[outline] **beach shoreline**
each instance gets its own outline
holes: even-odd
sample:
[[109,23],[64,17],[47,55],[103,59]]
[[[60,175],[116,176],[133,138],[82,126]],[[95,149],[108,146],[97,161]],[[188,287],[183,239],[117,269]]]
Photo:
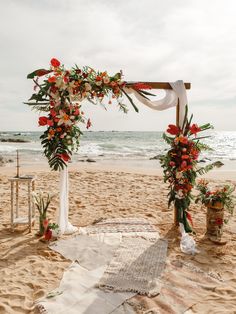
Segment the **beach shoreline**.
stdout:
[[[158,160],[117,160],[95,160],[95,162],[87,162],[85,157],[83,163],[81,160],[76,162],[74,161],[68,164],[68,168],[69,172],[72,171],[82,172],[91,171],[109,171],[118,172],[133,173],[151,175],[162,177],[163,173],[162,169]],[[202,176],[198,176],[204,178],[211,180],[236,181],[236,161],[224,161],[224,165],[219,168],[215,168],[209,172]],[[27,158],[20,161],[20,171],[22,175],[28,175],[32,172],[43,172],[47,171],[52,172],[49,167],[46,159],[38,161],[31,161]],[[8,163],[0,168],[0,173],[5,175],[14,176],[16,173],[16,162],[12,163]],[[203,162],[200,166],[206,166]]]

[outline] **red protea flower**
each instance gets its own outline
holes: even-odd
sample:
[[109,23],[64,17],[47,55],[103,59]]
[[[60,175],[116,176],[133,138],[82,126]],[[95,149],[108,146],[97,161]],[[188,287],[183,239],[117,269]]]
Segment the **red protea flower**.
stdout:
[[175,125],[170,124],[169,126],[168,124],[168,128],[166,132],[172,134],[170,135],[175,135],[179,134],[180,130],[180,128]]
[[199,128],[197,124],[193,124],[189,129],[191,134],[192,134],[196,135],[197,133],[201,131],[201,130],[200,126]]
[[41,126],[43,126],[47,125],[48,118],[44,116],[40,117],[39,118],[38,124]]
[[59,62],[56,58],[52,58],[50,62],[53,67],[59,67],[60,65],[60,60]]

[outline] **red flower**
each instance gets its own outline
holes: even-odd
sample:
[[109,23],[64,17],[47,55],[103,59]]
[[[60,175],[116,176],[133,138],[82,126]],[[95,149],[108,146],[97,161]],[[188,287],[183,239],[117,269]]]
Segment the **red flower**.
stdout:
[[215,220],[215,224],[218,225],[222,225],[223,223],[223,219],[221,218],[216,218]]
[[189,155],[183,155],[180,157],[184,160],[189,159]]
[[68,76],[64,76],[64,78],[63,79],[65,83],[68,83],[69,81],[69,77]]
[[[52,85],[50,88],[50,92],[55,93],[59,90],[58,89],[55,85]],[[55,106],[55,103],[54,104]]]
[[199,155],[199,151],[195,149],[192,149],[191,152],[190,152],[194,160],[197,160]]
[[52,237],[52,233],[51,229],[47,229],[47,230],[44,235],[45,240],[49,241]]
[[92,124],[91,125],[91,121],[92,120],[88,119],[86,127],[88,130],[90,128]]
[[80,115],[80,110],[78,108],[74,111],[74,115],[77,115],[75,116]]
[[54,67],[59,67],[60,66],[60,62],[55,58],[52,58],[50,63],[52,63],[50,64]]
[[181,166],[180,166],[183,171],[187,166],[187,162],[186,161],[182,161]]
[[50,112],[51,116],[54,117],[57,115],[56,111],[53,109],[51,109]]
[[66,162],[68,162],[70,160],[70,156],[66,153],[62,154],[57,155]]
[[200,129],[197,124],[193,124],[190,128],[191,129],[189,129],[191,134],[195,134],[195,135],[199,132],[201,131],[201,127]]
[[47,121],[47,125],[52,126],[54,125],[54,122],[52,120],[48,119]]
[[56,76],[51,76],[53,77],[49,77],[48,80],[49,83],[53,83],[56,82]]
[[171,134],[172,135],[177,135],[180,131],[179,127],[178,127],[175,125],[170,124],[169,126],[168,124],[168,127],[167,132]]
[[170,161],[169,165],[172,167],[176,166],[175,165],[175,162],[174,161]]
[[48,118],[44,116],[43,117],[39,117],[39,121],[38,122],[40,126],[44,126],[47,125]]

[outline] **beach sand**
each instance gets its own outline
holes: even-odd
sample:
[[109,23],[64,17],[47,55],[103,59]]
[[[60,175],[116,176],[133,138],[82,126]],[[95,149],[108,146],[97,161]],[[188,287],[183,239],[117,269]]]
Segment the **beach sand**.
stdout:
[[[225,234],[229,237],[226,245],[220,246],[214,245],[204,237],[205,229],[205,209],[198,205],[191,205],[192,214],[196,234],[195,238],[197,242],[200,253],[194,256],[186,255],[180,252],[179,244],[180,238],[178,232],[172,228],[173,220],[173,209],[167,209],[167,198],[168,188],[163,182],[160,169],[130,169],[123,167],[107,166],[96,164],[81,164],[70,166],[70,210],[69,217],[71,222],[77,226],[85,226],[100,218],[119,217],[142,217],[150,220],[157,228],[162,236],[169,239],[168,259],[176,259],[180,258],[186,262],[190,261],[205,272],[215,271],[226,283],[225,287],[205,291],[204,297],[193,305],[189,313],[236,313],[236,276],[235,272],[236,254],[236,220],[234,216],[225,228]],[[10,230],[10,187],[8,178],[16,173],[14,167],[1,167],[0,172],[0,215],[1,219],[0,234],[0,314],[25,313],[38,313],[34,306],[34,301],[43,296],[58,286],[64,271],[71,263],[59,254],[47,248],[47,244],[40,241],[36,234],[38,227],[37,220],[31,234],[24,226],[18,226],[13,234]],[[23,169],[24,173],[37,175],[36,188],[53,193],[58,190],[58,173],[50,172],[46,166],[36,168],[34,166]],[[154,313],[147,310],[155,308],[155,300],[140,295],[135,300],[139,313]],[[218,172],[212,173],[209,177],[214,178],[217,184],[222,181],[231,180],[236,181],[236,172],[229,171],[224,173]],[[48,213],[50,220],[54,222],[55,212],[58,205],[58,198],[50,206]],[[22,199],[22,207],[28,200]],[[22,194],[26,191],[24,187]]]

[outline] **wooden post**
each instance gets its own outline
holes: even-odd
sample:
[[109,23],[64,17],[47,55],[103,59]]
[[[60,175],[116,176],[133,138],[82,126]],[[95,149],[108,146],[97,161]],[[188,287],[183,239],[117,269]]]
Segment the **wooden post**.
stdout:
[[[179,98],[178,101],[176,108],[176,126],[178,126],[179,128],[180,120],[179,122],[180,111]],[[174,209],[174,224],[175,226],[179,226],[178,217],[177,210],[176,206]]]
[[31,217],[32,219],[31,214],[32,216],[31,207],[31,183],[29,180],[28,185],[28,216],[29,228],[29,232],[31,232]]
[[[33,211],[33,216],[35,219],[35,205],[33,201],[32,196],[31,196],[32,210],[33,208],[32,213]],[[32,184],[32,192],[35,192],[35,182],[33,179]]]
[[11,231],[14,231],[14,183],[15,182],[11,181]]
[[20,182],[16,181],[16,218],[18,218],[19,208],[19,183]]
[[16,177],[19,178],[19,167],[20,169],[19,162],[19,152],[17,149],[17,167],[16,165],[17,169],[17,173]]

